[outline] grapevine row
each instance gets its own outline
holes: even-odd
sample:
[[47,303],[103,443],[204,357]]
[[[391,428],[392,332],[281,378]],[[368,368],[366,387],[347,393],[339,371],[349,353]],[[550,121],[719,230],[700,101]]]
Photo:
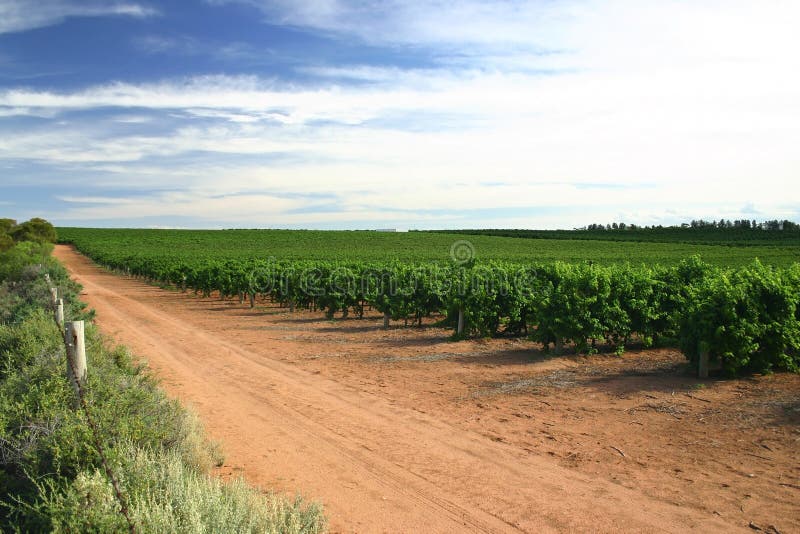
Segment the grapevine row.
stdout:
[[675,266],[603,266],[586,263],[519,264],[495,261],[463,265],[453,264],[390,262],[272,261],[254,259],[214,260],[153,253],[106,250],[79,242],[77,247],[104,266],[158,283],[193,291],[204,296],[237,297],[254,305],[257,298],[268,298],[292,309],[307,309],[324,312],[329,318],[354,313],[361,316],[367,306],[384,313],[387,319],[421,323],[423,317],[442,316],[442,324],[455,327],[461,314],[464,336],[526,335],[549,349],[552,345],[558,350],[570,342],[581,352],[594,353],[600,344],[609,344],[619,353],[635,341],[643,345],[676,344],[694,364],[705,351],[713,362],[718,362],[728,374],[756,370],[782,369],[796,371],[800,368],[800,264],[778,269],[757,262],[737,270],[714,267],[693,256]]

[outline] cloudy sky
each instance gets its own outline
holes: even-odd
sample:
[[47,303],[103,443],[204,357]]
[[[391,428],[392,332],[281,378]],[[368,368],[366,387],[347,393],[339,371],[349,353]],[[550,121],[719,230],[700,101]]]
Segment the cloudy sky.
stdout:
[[198,0],[194,1],[0,0],[0,214],[20,219],[43,215],[60,225],[169,227],[412,228],[498,227],[571,228],[595,222],[676,223],[696,218],[800,218],[800,2],[793,0],[417,0]]

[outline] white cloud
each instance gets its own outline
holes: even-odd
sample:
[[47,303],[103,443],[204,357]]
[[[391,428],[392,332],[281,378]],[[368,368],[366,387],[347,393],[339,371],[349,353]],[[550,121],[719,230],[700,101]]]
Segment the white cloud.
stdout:
[[70,17],[127,16],[141,18],[157,14],[156,10],[136,3],[84,1],[77,2],[66,0],[38,0],[34,3],[24,0],[0,0],[0,34],[23,31],[58,24]]
[[722,59],[733,61],[763,60],[765,54],[778,59],[796,58],[797,38],[794,24],[800,15],[800,4],[792,0],[765,0],[757,3],[750,0],[645,1],[641,0],[565,0],[554,2],[519,0],[434,0],[370,2],[339,0],[315,0],[300,2],[289,0],[218,0],[212,3],[240,2],[260,8],[269,23],[300,27],[346,37],[356,37],[375,45],[429,47],[446,62],[462,57],[473,65],[478,64],[487,68],[510,66],[603,69],[608,68],[617,71],[644,68],[651,71],[666,67]]
[[195,54],[200,43],[197,40],[189,38],[181,38],[167,37],[155,35],[139,36],[133,40],[133,44],[141,51],[152,54],[162,53],[176,51],[183,54]]
[[28,116],[52,117],[57,114],[57,110],[35,109],[24,107],[18,107],[4,106],[0,105],[0,118],[5,117]]
[[87,196],[59,196],[57,199],[69,203],[92,204],[117,205],[126,204],[132,204],[136,201],[132,199],[120,197],[109,197]]
[[[70,206],[58,216],[62,220],[94,220],[172,217],[202,218],[231,223],[279,226],[298,224],[336,222],[356,219],[380,221],[401,219],[409,214],[395,210],[366,209],[346,206],[332,211],[318,200],[318,209],[314,209],[314,201],[307,198],[287,198],[261,193],[219,195],[209,191],[196,191],[189,192],[172,192],[152,194],[140,197],[124,199],[97,197],[64,197],[60,199],[72,204],[88,204],[84,206]],[[417,213],[417,218],[433,220],[437,217]],[[302,214],[292,212],[302,208]]]
[[355,35],[368,42],[410,45],[469,43],[495,44],[501,42],[526,43],[544,43],[548,35],[547,27],[568,16],[574,2],[486,1],[421,0],[410,2],[392,0],[381,2],[370,2],[335,0],[309,0],[302,2],[287,0],[211,0],[211,4],[223,4],[235,1],[251,5],[261,10],[270,23],[307,28],[330,32],[335,35]]
[[244,42],[217,42],[207,39],[200,39],[185,35],[147,35],[134,38],[132,44],[139,50],[148,54],[173,54],[183,56],[194,56],[201,55],[210,57],[220,61],[244,61],[256,62],[273,53],[268,49],[257,49]]
[[123,114],[112,117],[112,121],[113,120],[119,123],[128,124],[143,124],[152,122],[154,118],[147,116],[143,115],[127,114]]

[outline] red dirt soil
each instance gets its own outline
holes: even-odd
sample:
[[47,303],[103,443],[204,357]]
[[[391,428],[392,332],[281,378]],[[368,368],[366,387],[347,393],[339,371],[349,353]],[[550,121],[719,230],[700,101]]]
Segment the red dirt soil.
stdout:
[[196,409],[213,439],[222,443],[227,459],[221,476],[241,475],[257,486],[323,502],[332,532],[701,532],[800,532],[800,375],[781,374],[734,380],[692,378],[680,353],[670,350],[638,351],[621,356],[550,356],[528,340],[504,339],[450,342],[448,331],[434,326],[383,329],[381,316],[328,321],[318,313],[294,312],[260,301],[254,310],[233,300],[205,299],[108,273],[66,246],[56,246],[55,255],[84,287],[83,300],[96,310],[98,328],[148,362],[170,394]]

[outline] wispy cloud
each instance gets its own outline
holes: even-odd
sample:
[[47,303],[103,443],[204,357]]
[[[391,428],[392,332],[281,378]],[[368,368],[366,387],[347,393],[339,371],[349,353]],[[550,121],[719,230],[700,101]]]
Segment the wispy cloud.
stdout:
[[316,0],[301,2],[290,0],[207,0],[214,4],[241,3],[253,6],[262,12],[266,22],[325,32],[379,46],[430,47],[443,64],[459,64],[490,69],[589,69],[593,71],[629,72],[633,70],[656,71],[717,61],[762,61],[765,56],[798,65],[797,55],[790,52],[798,46],[794,23],[800,16],[800,4],[783,0],[766,0],[756,6],[750,0],[698,0],[694,2],[650,2],[638,0],[565,0],[561,1],[495,0],[444,1],[440,0],[365,2],[354,0]]
[[382,2],[369,2],[338,0],[315,0],[300,2],[289,0],[209,0],[211,4],[244,3],[260,9],[268,22],[330,32],[334,34],[356,36],[367,42],[412,45],[474,44],[521,43],[537,45],[544,49],[549,33],[546,28],[570,16],[574,6],[583,2],[537,2],[509,0],[478,1],[472,0],[458,1],[424,0],[412,2],[393,0]]
[[156,9],[135,3],[117,2],[81,1],[59,0],[38,0],[34,3],[24,0],[1,0],[0,5],[0,34],[5,33],[17,32],[59,24],[70,17],[127,16],[141,18],[152,16],[158,13]]
[[136,36],[132,42],[134,47],[147,54],[172,54],[182,56],[207,56],[220,61],[249,61],[261,59],[272,54],[270,50],[258,49],[245,42],[217,42],[207,39],[202,39],[185,35],[172,36],[152,35]]
[[121,197],[108,197],[86,196],[56,196],[57,199],[67,203],[88,204],[118,205],[127,204],[131,204],[136,201],[133,199]]
[[27,116],[35,116],[51,118],[57,114],[57,110],[41,108],[33,109],[25,107],[4,106],[0,105],[0,118],[4,117]]

